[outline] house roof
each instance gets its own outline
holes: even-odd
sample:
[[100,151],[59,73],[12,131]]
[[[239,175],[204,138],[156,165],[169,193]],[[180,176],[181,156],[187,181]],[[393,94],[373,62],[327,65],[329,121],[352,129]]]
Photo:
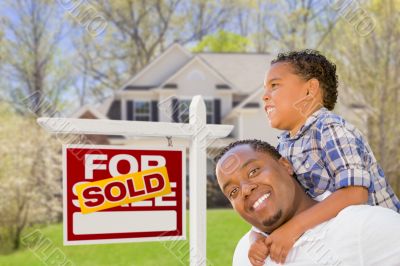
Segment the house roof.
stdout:
[[[187,66],[190,61],[200,59],[209,67],[229,85],[237,93],[242,93],[249,94],[262,85],[265,73],[272,58],[271,54],[259,53],[191,53],[179,44],[175,43],[144,68],[127,82],[121,89],[130,90],[148,90],[161,85],[159,84],[167,84],[169,80]],[[155,67],[164,60],[168,56],[172,53],[176,53],[176,55],[182,57],[180,60],[169,63],[169,75],[161,79],[153,76],[153,84],[144,84],[140,81],[141,77],[147,73],[151,68]],[[186,58],[184,61],[182,58]]]
[[106,114],[111,106],[113,102],[115,97],[113,96],[109,96],[101,101],[97,106],[96,104],[96,109],[103,114]]
[[272,59],[272,56],[268,54],[250,53],[199,53],[198,55],[219,73],[232,83],[241,93],[251,93],[257,88],[261,87],[264,79],[265,73]]
[[103,119],[108,119],[108,117],[107,117],[94,107],[90,105],[85,105],[81,107],[77,110],[77,111],[70,116],[70,117],[75,118],[80,118],[86,114],[88,113],[92,114],[94,118]]
[[240,112],[240,110],[247,108],[260,108],[260,104],[256,101],[260,101],[263,91],[263,87],[259,87],[256,89],[238,105],[234,108],[227,114],[223,120],[223,122],[225,122],[235,116]]
[[[178,43],[174,43],[142,69],[120,88],[120,90],[146,90],[154,88],[158,86],[171,76],[174,73],[184,66],[192,57],[192,54],[179,44]],[[146,81],[140,80],[147,75],[148,71],[155,67],[156,67],[163,63],[168,65],[169,71],[169,76],[165,77],[160,76],[161,72],[158,72],[156,76],[151,76],[151,80],[152,84],[148,84],[149,80]],[[167,59],[172,53],[175,53],[175,57],[179,57],[180,58],[171,62],[171,61]]]

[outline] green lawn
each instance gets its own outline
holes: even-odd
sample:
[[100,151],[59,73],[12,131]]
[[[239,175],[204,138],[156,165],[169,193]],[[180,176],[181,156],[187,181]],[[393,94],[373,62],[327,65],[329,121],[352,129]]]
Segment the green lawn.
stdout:
[[[57,265],[60,260],[56,260],[57,256],[63,253],[73,264],[66,265],[85,265],[89,266],[98,265],[130,265],[147,266],[188,265],[189,251],[189,240],[176,242],[157,242],[114,244],[71,246],[62,246],[62,224],[57,224],[41,229],[41,231],[52,243],[49,250],[40,250],[33,252],[26,248],[12,254],[5,256],[0,256],[0,265],[4,266],[8,265],[19,266],[27,265],[31,266],[40,265]],[[242,235],[249,230],[249,226],[231,209],[221,209],[219,210],[208,210],[207,215],[207,258],[210,264],[216,266],[231,265],[231,260],[235,245]],[[46,257],[53,252],[55,252],[46,263]],[[187,235],[189,231],[189,227],[187,225]]]

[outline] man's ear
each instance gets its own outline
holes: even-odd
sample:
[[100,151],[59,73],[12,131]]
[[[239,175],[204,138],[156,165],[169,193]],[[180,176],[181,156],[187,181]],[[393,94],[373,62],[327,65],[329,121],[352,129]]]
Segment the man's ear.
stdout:
[[278,161],[286,170],[288,173],[288,174],[292,176],[294,173],[293,167],[292,166],[290,162],[286,158],[282,156]]

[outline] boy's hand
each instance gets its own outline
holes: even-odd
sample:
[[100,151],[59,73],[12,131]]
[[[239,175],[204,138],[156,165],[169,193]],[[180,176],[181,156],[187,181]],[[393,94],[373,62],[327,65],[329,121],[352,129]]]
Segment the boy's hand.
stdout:
[[264,237],[262,238],[258,238],[251,246],[249,250],[248,255],[250,261],[253,266],[263,266],[266,259],[269,253],[269,249],[265,243],[265,239]]
[[265,240],[265,244],[269,249],[269,253],[271,260],[281,264],[285,263],[286,258],[289,252],[298,238],[300,237],[303,232],[295,225],[292,225],[289,220],[288,222],[284,224],[277,229],[272,232]]

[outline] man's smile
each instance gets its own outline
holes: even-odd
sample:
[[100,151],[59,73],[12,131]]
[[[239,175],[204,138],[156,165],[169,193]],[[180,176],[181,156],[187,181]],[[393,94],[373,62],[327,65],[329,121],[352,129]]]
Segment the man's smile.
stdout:
[[263,207],[267,202],[269,197],[270,197],[271,193],[270,191],[263,194],[255,200],[253,204],[251,204],[250,209],[250,211],[257,211]]

